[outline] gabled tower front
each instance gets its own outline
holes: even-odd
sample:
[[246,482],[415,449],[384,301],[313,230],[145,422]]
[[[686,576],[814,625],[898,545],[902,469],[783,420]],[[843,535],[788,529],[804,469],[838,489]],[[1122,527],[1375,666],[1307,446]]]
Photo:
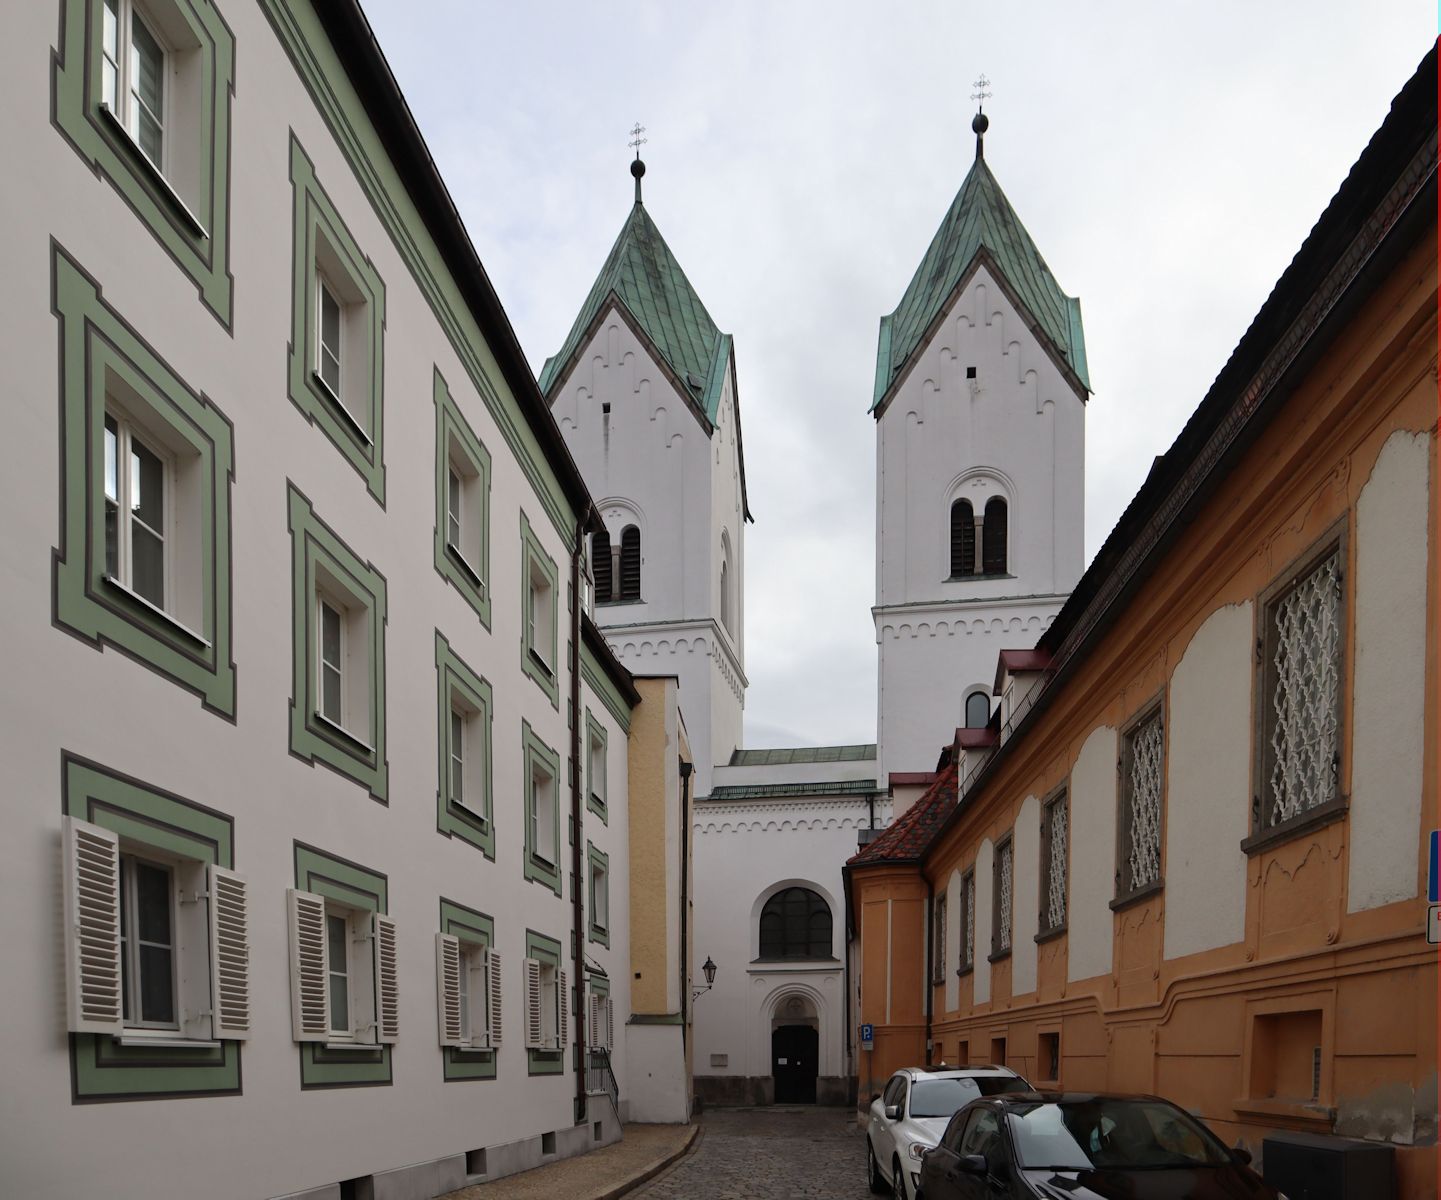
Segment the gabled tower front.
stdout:
[[1079,301],[1064,294],[983,158],[984,115],[978,113],[976,159],[895,311],[881,321],[872,415],[877,419],[877,601],[873,611],[879,652],[878,738],[882,784],[894,772],[930,771],[957,726],[985,724],[992,712],[991,691],[1000,649],[1032,647],[1083,572],[1084,423],[1089,387]]
[[744,524],[748,519],[732,338],[717,328],[641,201],[643,162],[634,161],[635,202],[561,349],[544,366],[538,381],[605,522],[607,536],[592,538],[590,561],[595,592],[594,618],[619,659],[636,675],[676,675],[696,769],[695,795],[709,793],[711,764],[726,762],[741,743],[744,696]]

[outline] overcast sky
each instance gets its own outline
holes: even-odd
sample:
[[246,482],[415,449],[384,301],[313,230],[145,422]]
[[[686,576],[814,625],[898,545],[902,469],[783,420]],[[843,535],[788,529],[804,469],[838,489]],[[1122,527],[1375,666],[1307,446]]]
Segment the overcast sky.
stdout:
[[894,308],[974,157],[972,81],[983,72],[992,80],[987,160],[1064,290],[1081,298],[1093,392],[1087,415],[1086,554],[1093,557],[1158,454],[1167,449],[1435,37],[1435,8],[1422,0],[1344,2],[918,3],[865,0],[556,3],[477,0],[363,0],[370,19],[534,369],[559,348],[633,201],[626,133],[637,120],[647,128],[645,204],[718,325],[734,335],[752,525],[746,538],[747,745],[867,742],[875,736],[874,549],[874,421],[869,415],[879,317]]

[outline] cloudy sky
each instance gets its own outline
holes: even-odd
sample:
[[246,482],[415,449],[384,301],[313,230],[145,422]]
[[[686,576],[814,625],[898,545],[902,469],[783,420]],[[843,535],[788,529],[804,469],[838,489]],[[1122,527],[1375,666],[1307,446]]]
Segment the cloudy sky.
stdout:
[[559,347],[632,202],[627,129],[647,126],[645,204],[719,326],[734,335],[751,507],[757,521],[747,534],[748,746],[871,741],[875,732],[874,555],[874,423],[868,415],[879,317],[894,308],[973,158],[971,81],[984,72],[992,82],[986,158],[1064,289],[1081,297],[1093,389],[1087,425],[1086,551],[1093,556],[1149,468],[1178,432],[1436,35],[1435,8],[1422,0],[1277,2],[975,3],[854,0],[563,3],[549,0],[363,0],[370,19],[535,370]]

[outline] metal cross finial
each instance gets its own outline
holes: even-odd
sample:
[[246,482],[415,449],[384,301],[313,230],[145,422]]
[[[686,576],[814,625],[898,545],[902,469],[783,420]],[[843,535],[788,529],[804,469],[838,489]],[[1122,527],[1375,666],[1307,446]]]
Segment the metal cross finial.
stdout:
[[984,100],[990,98],[993,94],[988,90],[992,84],[983,73],[972,85],[977,89],[970,98],[978,101],[978,110],[983,108]]
[[631,147],[635,149],[637,158],[639,158],[639,147],[647,143],[648,139],[642,136],[646,132],[645,128],[637,122],[633,128],[629,131],[632,140],[627,144]]

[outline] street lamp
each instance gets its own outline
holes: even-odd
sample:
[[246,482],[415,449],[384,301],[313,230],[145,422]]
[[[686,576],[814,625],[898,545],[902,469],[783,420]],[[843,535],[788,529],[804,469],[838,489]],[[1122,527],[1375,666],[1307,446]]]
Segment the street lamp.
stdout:
[[712,988],[717,970],[717,966],[708,955],[706,960],[702,967],[702,972],[706,981],[706,987],[697,989],[692,992],[692,1001]]

